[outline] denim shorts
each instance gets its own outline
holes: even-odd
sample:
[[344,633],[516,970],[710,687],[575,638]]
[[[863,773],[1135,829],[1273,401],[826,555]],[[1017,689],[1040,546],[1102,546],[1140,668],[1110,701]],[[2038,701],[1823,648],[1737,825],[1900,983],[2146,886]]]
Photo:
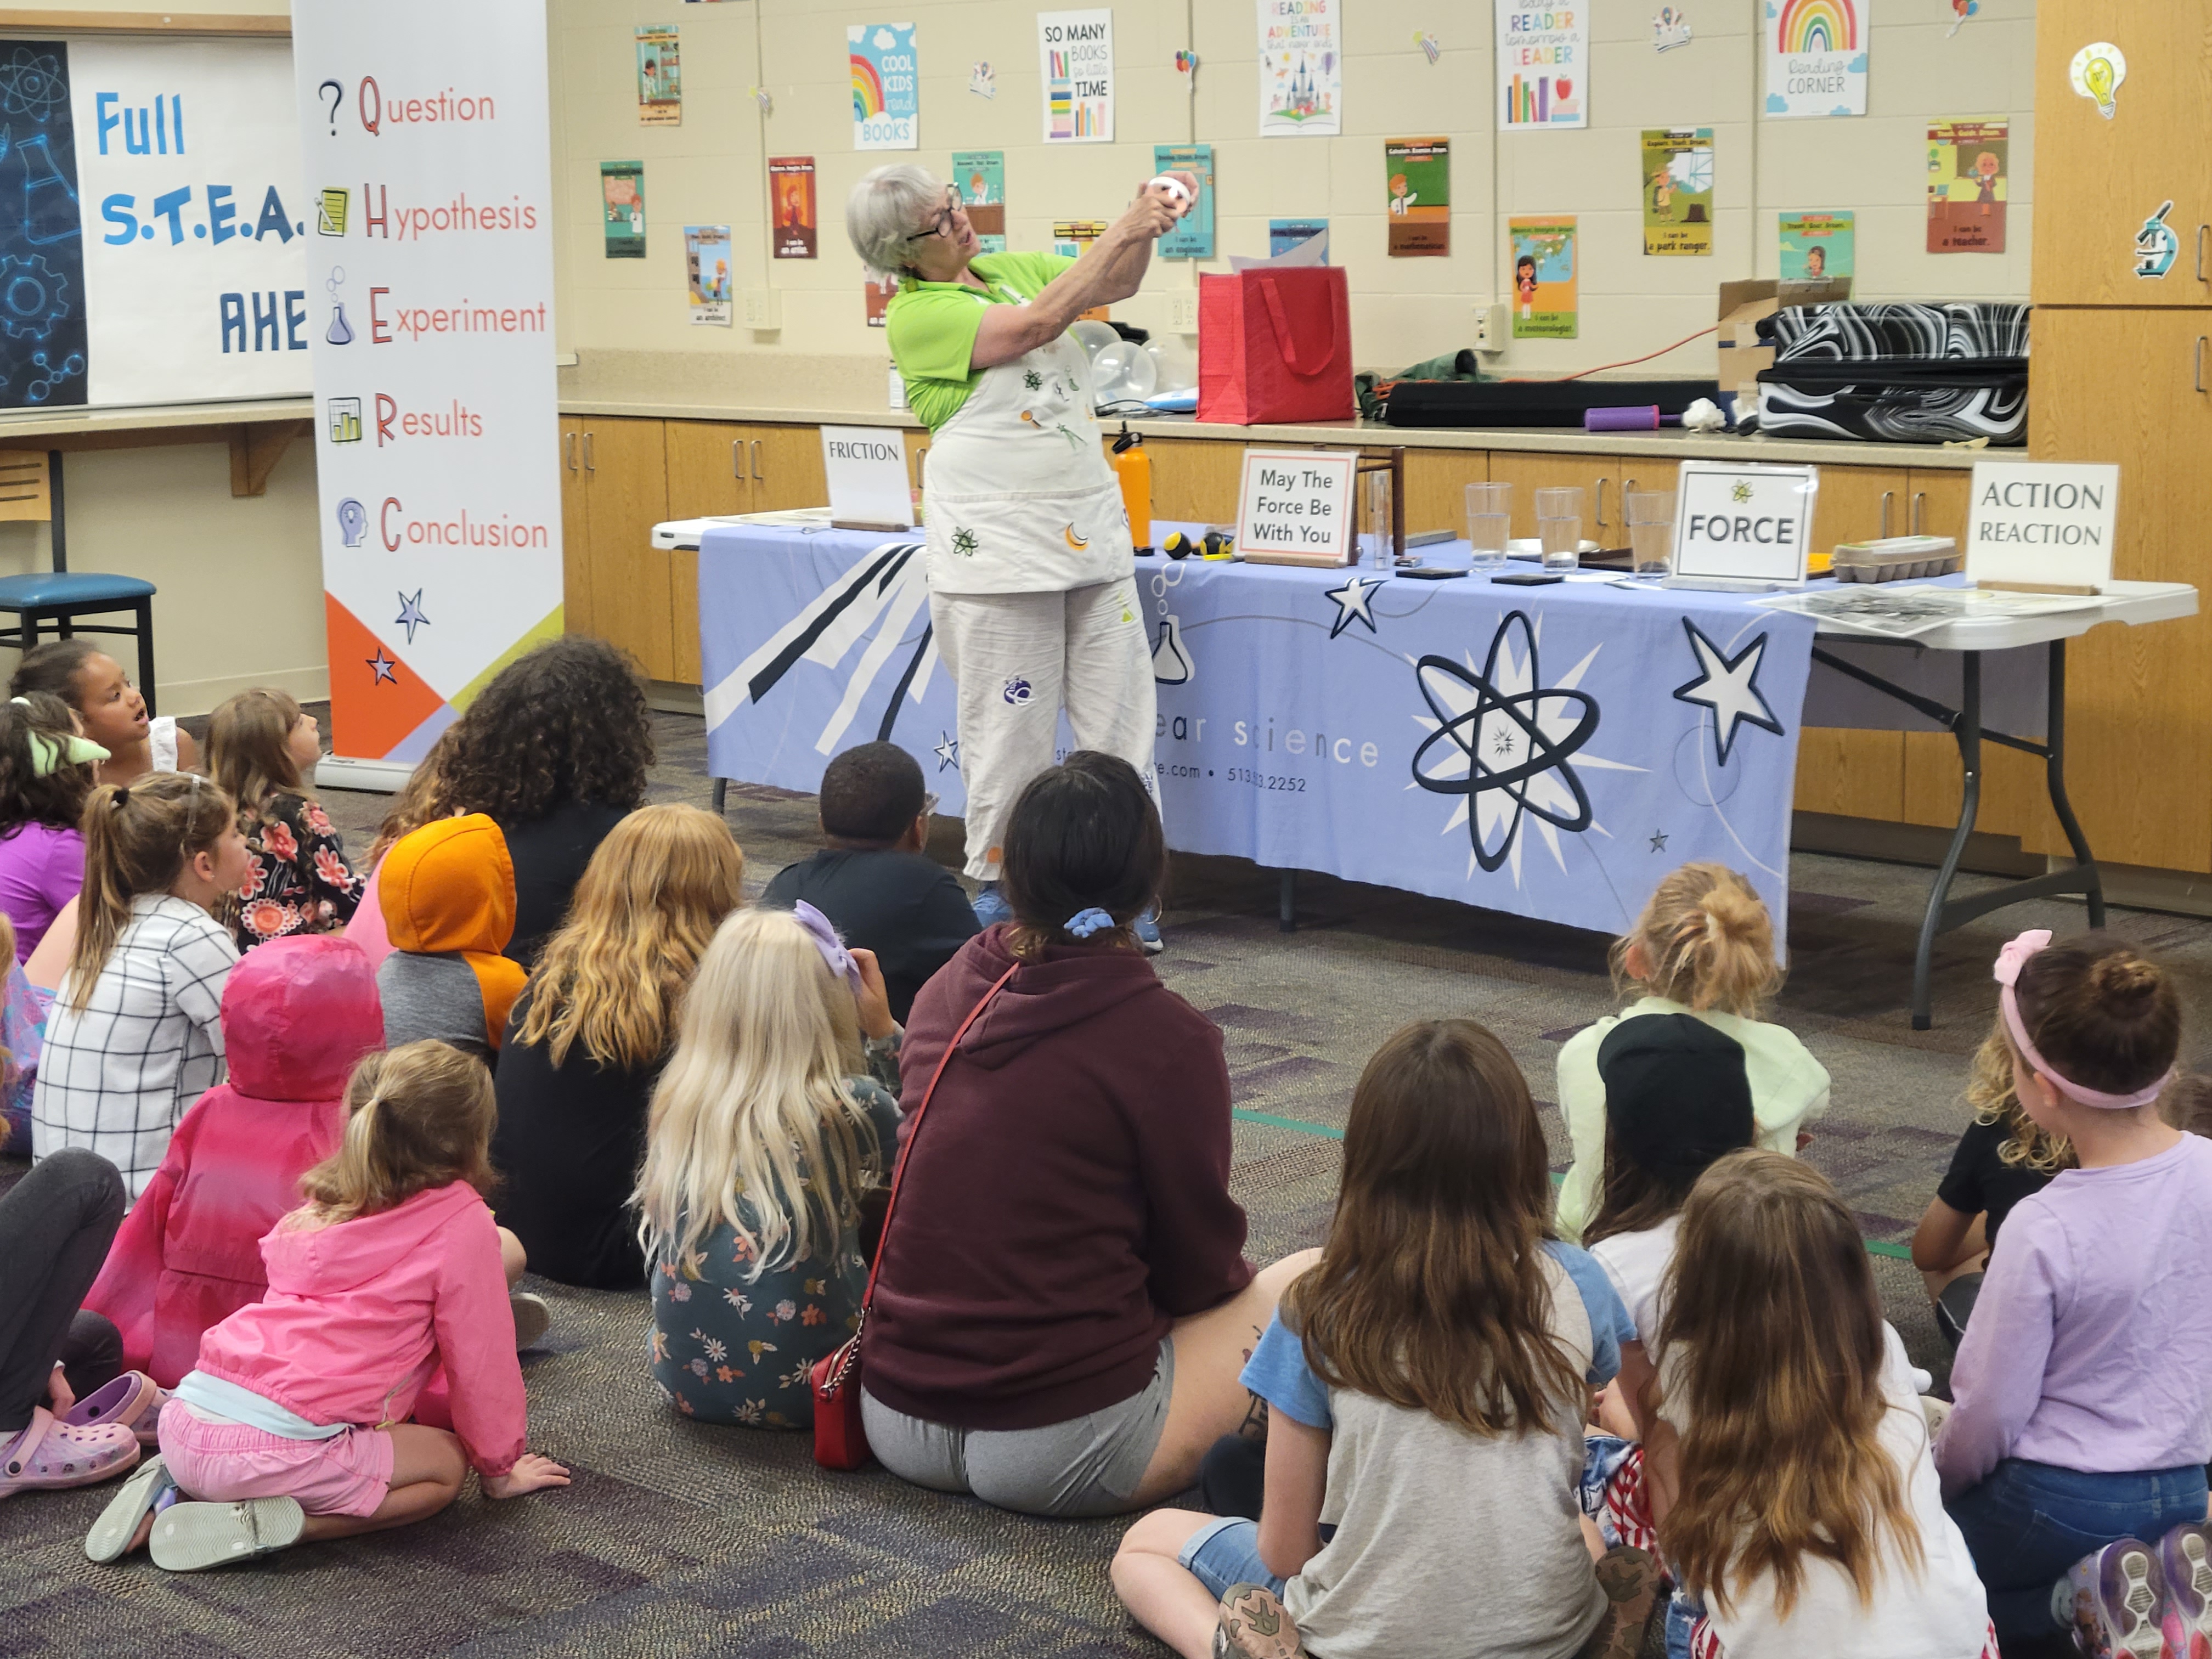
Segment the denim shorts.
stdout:
[[1217,1600],[1239,1583],[1264,1585],[1279,1597],[1286,1583],[1269,1571],[1258,1553],[1258,1522],[1237,1517],[1219,1517],[1210,1522],[1187,1541],[1177,1555],[1178,1564],[1194,1575]]

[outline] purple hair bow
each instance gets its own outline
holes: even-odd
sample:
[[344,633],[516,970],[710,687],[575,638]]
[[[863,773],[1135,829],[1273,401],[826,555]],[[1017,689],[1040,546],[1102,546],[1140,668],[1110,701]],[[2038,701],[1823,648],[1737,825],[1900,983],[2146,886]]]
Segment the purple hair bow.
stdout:
[[857,999],[863,992],[863,979],[858,965],[827,917],[808,902],[800,901],[794,904],[793,913],[810,937],[831,971],[847,982]]

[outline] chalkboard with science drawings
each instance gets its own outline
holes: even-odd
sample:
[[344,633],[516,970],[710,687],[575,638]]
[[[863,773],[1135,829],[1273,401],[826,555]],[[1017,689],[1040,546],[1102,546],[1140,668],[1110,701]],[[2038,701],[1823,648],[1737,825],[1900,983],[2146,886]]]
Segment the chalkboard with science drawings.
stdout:
[[308,334],[331,307],[310,301],[312,258],[316,209],[301,176],[298,125],[289,40],[104,39],[0,41],[0,409],[157,404],[307,395],[310,386]]

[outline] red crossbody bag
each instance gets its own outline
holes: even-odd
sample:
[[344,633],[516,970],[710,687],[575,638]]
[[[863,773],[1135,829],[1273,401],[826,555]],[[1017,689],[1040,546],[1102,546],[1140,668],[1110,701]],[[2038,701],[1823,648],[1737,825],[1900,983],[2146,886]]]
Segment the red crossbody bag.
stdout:
[[814,1405],[814,1454],[817,1463],[826,1468],[848,1472],[865,1466],[871,1455],[861,1417],[860,1346],[901,1184],[926,1112],[951,1056],[971,1026],[1021,965],[1017,962],[994,982],[960,1025],[945,1048],[907,1129],[905,1142],[896,1164],[878,1248],[869,1274],[854,1334],[847,1341],[810,1369],[809,1378]]

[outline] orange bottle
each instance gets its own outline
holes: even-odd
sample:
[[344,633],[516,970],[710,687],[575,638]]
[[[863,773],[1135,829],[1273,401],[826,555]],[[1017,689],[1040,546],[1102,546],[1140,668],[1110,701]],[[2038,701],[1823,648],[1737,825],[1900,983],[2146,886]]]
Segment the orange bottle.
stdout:
[[1151,552],[1152,475],[1149,458],[1143,449],[1141,435],[1129,433],[1126,421],[1112,446],[1112,463],[1117,475],[1131,530],[1133,543],[1139,552]]

